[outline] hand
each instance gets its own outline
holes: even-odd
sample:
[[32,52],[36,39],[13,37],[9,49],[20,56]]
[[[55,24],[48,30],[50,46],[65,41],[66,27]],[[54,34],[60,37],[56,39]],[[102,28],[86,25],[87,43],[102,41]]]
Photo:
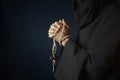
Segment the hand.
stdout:
[[[67,39],[70,37],[70,31],[70,29],[64,20],[64,19],[60,20],[58,22],[54,22],[50,27],[48,32],[49,38],[53,38],[52,39],[54,38],[58,43],[59,41],[59,44],[62,44],[64,46],[66,42],[65,41],[67,41],[66,39]],[[64,38],[64,41],[63,41],[62,40],[65,36],[66,37],[66,38],[65,40]],[[64,42],[64,44],[60,43],[61,40],[62,42]],[[63,29],[64,26],[64,31]],[[67,37],[66,36],[69,36],[69,37]],[[63,32],[62,33],[62,31],[63,31]]]

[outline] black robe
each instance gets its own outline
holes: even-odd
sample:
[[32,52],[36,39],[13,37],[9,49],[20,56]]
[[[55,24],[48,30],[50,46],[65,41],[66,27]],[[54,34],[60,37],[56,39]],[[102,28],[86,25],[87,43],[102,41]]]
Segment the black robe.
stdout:
[[58,80],[120,80],[120,1],[118,0],[73,0],[73,11],[74,13],[79,26],[78,31],[76,42],[71,39],[67,42],[62,52],[61,57],[56,69],[55,74],[55,78]]

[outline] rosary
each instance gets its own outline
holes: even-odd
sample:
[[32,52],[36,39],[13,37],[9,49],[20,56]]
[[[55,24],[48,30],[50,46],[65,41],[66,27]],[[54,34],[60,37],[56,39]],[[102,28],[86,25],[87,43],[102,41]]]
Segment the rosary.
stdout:
[[[52,56],[51,54],[50,59],[52,63],[52,72],[55,72],[56,62],[57,56],[56,52],[57,48],[56,42],[54,37],[53,39],[53,43],[52,50]],[[70,36],[68,36],[68,35],[62,38],[62,35],[64,31],[65,27],[65,26],[69,28],[67,25],[63,24],[62,28],[61,33],[56,35],[57,36],[54,36],[59,38],[59,45],[62,45],[62,40],[63,42],[66,38],[70,38]]]
[[[56,71],[55,70],[56,65],[57,53],[56,55],[57,47],[56,42],[54,38],[53,39],[53,43],[52,50],[52,54],[50,58],[50,59],[52,62],[52,72]],[[64,27],[66,26],[63,26],[62,30],[59,37],[59,43],[61,46],[61,40],[60,40],[62,36],[62,34],[64,30]],[[57,37],[58,37],[58,35],[54,36]]]

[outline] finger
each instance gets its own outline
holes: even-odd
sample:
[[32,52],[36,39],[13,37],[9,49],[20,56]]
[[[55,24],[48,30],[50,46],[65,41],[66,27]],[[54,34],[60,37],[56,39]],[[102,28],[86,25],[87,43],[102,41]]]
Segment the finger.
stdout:
[[51,32],[49,33],[48,34],[48,35],[55,34],[57,33]]
[[48,35],[52,35],[50,34],[55,35],[58,33],[53,32],[49,32]]
[[53,36],[51,35],[47,36],[50,38],[53,38]]
[[61,20],[64,25],[66,25],[66,23],[64,19]]
[[47,37],[52,38],[56,36],[56,34],[55,34],[49,34],[49,36]]
[[63,21],[59,20],[60,23]]
[[56,30],[52,28],[50,28],[48,32],[51,33],[51,32],[56,33],[57,33],[57,30]]
[[48,32],[48,34],[57,34],[57,31],[51,28],[50,28]]
[[65,20],[63,18],[62,20],[62,24],[66,26],[66,27],[70,29]]
[[61,26],[60,22],[55,22],[55,26],[59,29]]
[[65,22],[64,19],[60,19],[62,20],[59,20],[59,22],[62,26],[64,24],[65,26]]
[[52,24],[51,27],[51,29],[58,30],[58,27],[54,24]]

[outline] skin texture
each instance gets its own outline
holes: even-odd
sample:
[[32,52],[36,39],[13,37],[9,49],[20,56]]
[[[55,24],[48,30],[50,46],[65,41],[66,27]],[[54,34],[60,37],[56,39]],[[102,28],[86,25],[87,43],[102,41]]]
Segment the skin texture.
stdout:
[[[53,23],[52,24],[49,29],[48,32],[48,37],[52,39],[54,38],[57,42],[59,42],[59,38],[61,41],[62,38],[69,35],[70,37],[70,30],[67,26],[66,21],[65,23],[64,19],[57,21]],[[66,46],[65,45],[69,39],[70,38],[66,38],[63,42],[62,40],[62,44],[61,42],[62,46]],[[65,27],[63,33],[61,34],[62,29],[63,25],[65,25]],[[61,39],[60,37],[60,33],[61,35]]]

